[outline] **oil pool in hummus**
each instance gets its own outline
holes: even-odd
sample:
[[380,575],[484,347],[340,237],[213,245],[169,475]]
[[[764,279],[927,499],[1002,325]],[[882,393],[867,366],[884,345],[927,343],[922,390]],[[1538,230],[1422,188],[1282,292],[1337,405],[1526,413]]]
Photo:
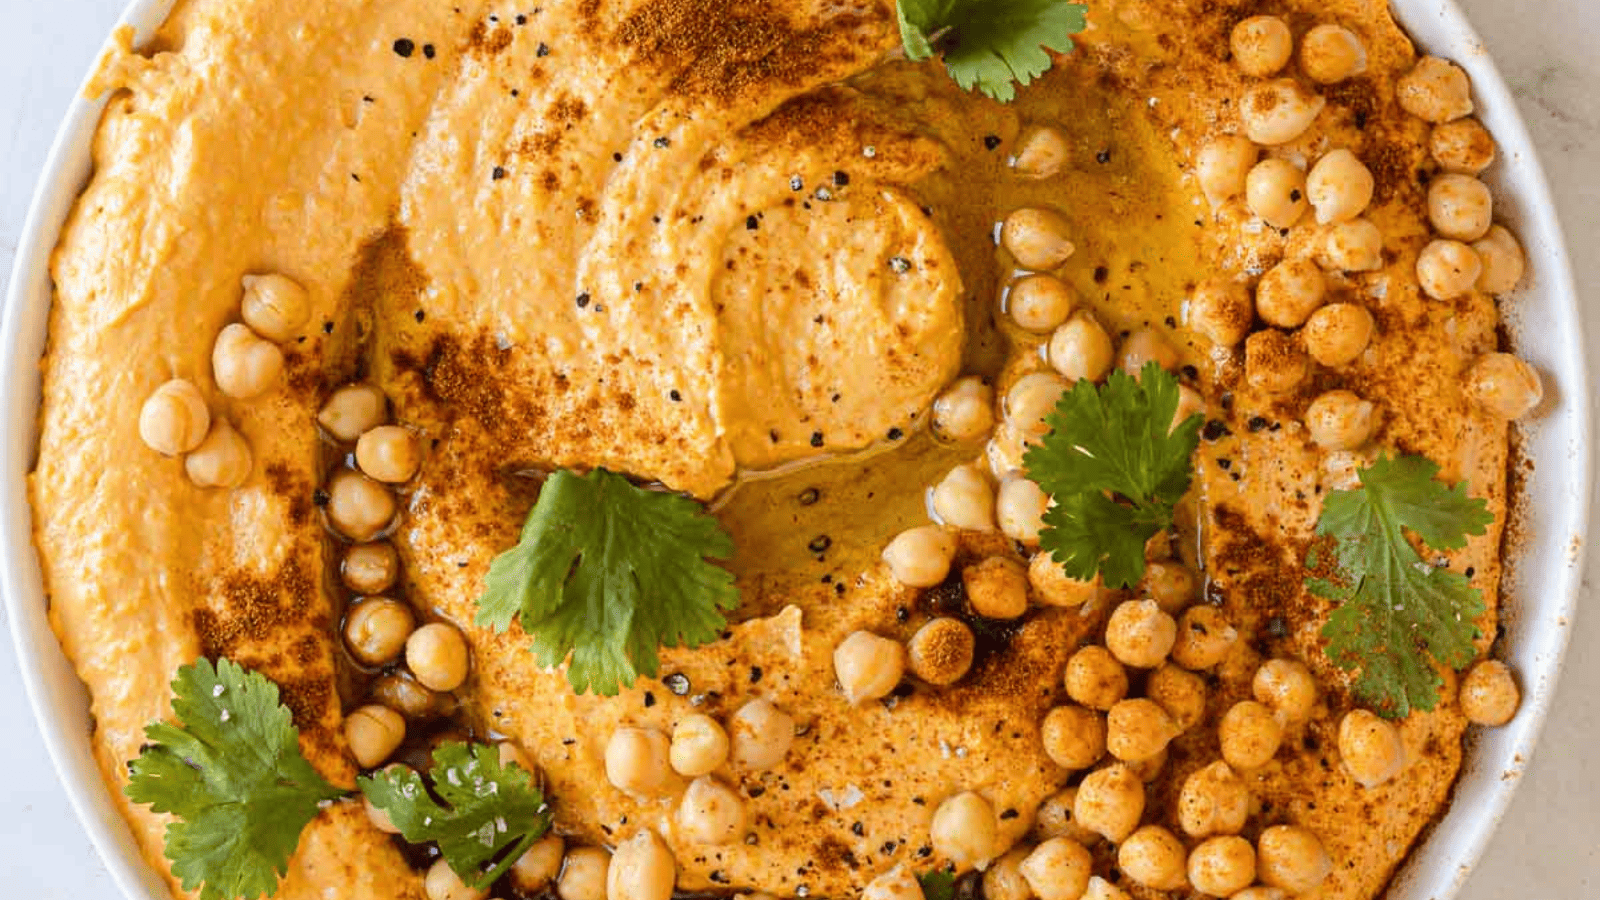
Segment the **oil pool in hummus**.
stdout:
[[[120,33],[90,88],[112,97],[94,141],[94,173],[59,241],[32,498],[54,629],[91,694],[97,761],[151,865],[165,871],[162,817],[121,795],[147,722],[167,716],[173,671],[199,657],[230,658],[278,683],[311,763],[338,786],[392,760],[417,765],[441,735],[507,742],[542,776],[556,827],[493,893],[595,900],[645,897],[607,856],[640,842],[667,851],[676,892],[918,900],[917,874],[947,869],[990,900],[1187,897],[1372,899],[1448,801],[1469,723],[1501,723],[1515,711],[1515,685],[1499,662],[1446,673],[1442,703],[1391,724],[1359,708],[1318,636],[1330,606],[1302,587],[1303,560],[1326,492],[1347,487],[1380,450],[1425,456],[1487,503],[1496,523],[1445,561],[1485,594],[1479,653],[1490,653],[1508,500],[1509,423],[1539,404],[1538,376],[1501,347],[1495,298],[1517,285],[1523,254],[1476,177],[1495,157],[1460,69],[1416,51],[1380,2],[1093,2],[1078,49],[1005,105],[960,90],[937,64],[900,60],[895,10],[881,3],[545,0],[538,4],[183,0],[146,43]],[[544,471],[603,467],[705,500],[734,538],[741,603],[721,641],[663,651],[661,673],[611,697],[572,693],[563,671],[537,667],[522,635],[472,625],[489,561],[514,543]],[[1037,547],[1045,498],[1020,461],[1065,386],[1153,360],[1178,375],[1185,410],[1205,417],[1193,488],[1132,591],[1071,581]],[[332,803],[304,833],[277,897],[479,899],[351,800]]]

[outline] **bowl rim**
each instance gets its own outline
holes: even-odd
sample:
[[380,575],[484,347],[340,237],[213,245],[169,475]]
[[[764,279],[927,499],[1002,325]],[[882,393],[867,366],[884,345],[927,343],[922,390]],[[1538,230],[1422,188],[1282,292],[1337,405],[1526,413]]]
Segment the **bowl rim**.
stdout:
[[[1560,432],[1566,435],[1568,465],[1559,471],[1561,505],[1553,529],[1571,543],[1559,554],[1564,563],[1542,575],[1555,581],[1543,591],[1534,618],[1509,613],[1533,629],[1535,667],[1523,669],[1525,699],[1516,719],[1492,738],[1472,738],[1447,811],[1419,839],[1385,892],[1393,900],[1441,900],[1456,895],[1493,836],[1521,779],[1550,708],[1577,606],[1592,485],[1589,458],[1591,444],[1590,401],[1579,305],[1569,259],[1549,185],[1510,90],[1456,0],[1394,0],[1390,11],[1417,45],[1445,53],[1469,72],[1480,111],[1503,150],[1511,148],[1524,237],[1546,310],[1567,326],[1556,334],[1539,333],[1540,341],[1557,340],[1555,363],[1569,376],[1559,380]],[[105,786],[91,748],[87,695],[54,636],[32,536],[32,516],[27,481],[35,457],[41,355],[47,333],[51,256],[60,232],[91,172],[91,141],[106,101],[87,97],[88,76],[69,107],[42,168],[19,239],[0,321],[0,375],[7,387],[6,412],[12,425],[0,440],[0,581],[20,672],[39,731],[73,809],[122,894],[131,900],[169,900],[165,877],[150,866]],[[133,27],[141,40],[164,19],[175,0],[131,0],[116,25]]]

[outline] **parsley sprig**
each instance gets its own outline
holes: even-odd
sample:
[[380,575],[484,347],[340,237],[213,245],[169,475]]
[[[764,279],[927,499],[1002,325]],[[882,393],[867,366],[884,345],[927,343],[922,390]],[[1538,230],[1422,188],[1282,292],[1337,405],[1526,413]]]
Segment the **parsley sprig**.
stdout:
[[1339,667],[1358,672],[1352,688],[1356,696],[1384,715],[1401,719],[1413,708],[1431,710],[1437,705],[1441,681],[1435,663],[1460,670],[1475,658],[1476,619],[1486,611],[1482,596],[1463,575],[1424,562],[1408,538],[1408,531],[1434,551],[1465,548],[1468,536],[1484,534],[1493,517],[1483,499],[1468,496],[1465,481],[1449,487],[1437,480],[1440,467],[1420,456],[1380,459],[1359,473],[1360,488],[1328,494],[1315,531],[1322,540],[1308,551],[1307,566],[1314,572],[1305,582],[1310,593],[1339,604],[1323,628],[1327,656]]
[[1144,549],[1149,539],[1172,524],[1173,507],[1187,490],[1192,477],[1191,458],[1198,445],[1202,416],[1194,415],[1173,427],[1179,401],[1177,379],[1152,361],[1136,379],[1117,369],[1101,387],[1082,379],[1064,394],[1046,421],[1051,431],[1024,455],[1028,476],[1055,501],[1045,514],[1040,541],[1070,577],[1088,581],[1099,575],[1109,587],[1128,587],[1138,582],[1145,569]]
[[1003,103],[1014,99],[1016,82],[1026,85],[1053,65],[1049,51],[1068,52],[1075,46],[1071,36],[1084,30],[1086,23],[1086,6],[1057,0],[898,0],[897,11],[903,46],[908,59],[923,60],[940,53],[950,74],[963,89],[976,89]]
[[734,548],[730,535],[691,498],[637,487],[620,475],[599,468],[583,476],[561,469],[548,478],[524,526],[519,543],[492,561],[476,621],[503,631],[515,619],[532,639],[532,649],[544,666],[556,666],[569,657],[568,679],[575,691],[610,695],[659,669],[658,647],[683,645],[694,647],[716,639],[726,622],[720,611],[735,608],[739,598],[730,573],[706,560],[731,558]]

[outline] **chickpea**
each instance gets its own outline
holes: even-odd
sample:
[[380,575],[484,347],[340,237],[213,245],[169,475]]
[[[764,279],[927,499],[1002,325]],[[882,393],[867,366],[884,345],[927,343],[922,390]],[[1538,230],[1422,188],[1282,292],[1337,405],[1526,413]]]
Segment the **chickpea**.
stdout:
[[1106,646],[1117,659],[1125,665],[1136,668],[1152,668],[1161,664],[1169,653],[1176,639],[1176,624],[1172,617],[1161,610],[1154,600],[1130,600],[1119,604],[1108,621],[1105,639]]
[[1278,16],[1259,15],[1244,19],[1233,28],[1230,37],[1230,47],[1234,60],[1245,74],[1256,77],[1268,77],[1277,73],[1287,64],[1293,51],[1293,38],[1288,24]]
[[387,417],[387,401],[382,391],[373,385],[357,383],[344,386],[334,392],[319,411],[317,421],[326,432],[337,440],[345,443],[357,441],[361,434],[383,424]]
[[907,651],[909,666],[913,674],[927,683],[942,686],[953,684],[966,675],[972,666],[975,650],[975,636],[969,627],[957,619],[942,617],[931,620],[918,629],[908,644]]
[[1186,852],[1182,843],[1169,830],[1157,825],[1148,825],[1138,829],[1124,841],[1118,851],[1117,862],[1122,872],[1136,883],[1155,890],[1176,890],[1186,885]]
[[1248,840],[1235,836],[1217,836],[1202,842],[1189,854],[1187,865],[1188,880],[1200,893],[1221,897],[1229,897],[1247,888],[1254,882],[1256,875],[1255,849]]
[[1007,620],[1014,619],[1026,612],[1028,583],[1027,576],[1021,565],[1012,559],[997,556],[988,558],[963,570],[962,577],[969,605],[976,614],[985,618]]
[[1382,233],[1376,225],[1364,218],[1358,218],[1329,226],[1323,233],[1321,247],[1318,256],[1319,262],[1327,269],[1350,272],[1362,272],[1375,271],[1382,268],[1384,259],[1384,239]]
[[1495,352],[1483,355],[1476,360],[1466,374],[1465,390],[1467,398],[1481,409],[1502,420],[1511,421],[1524,417],[1535,410],[1543,400],[1542,381],[1536,370],[1524,361],[1511,354]]
[[242,278],[243,297],[241,305],[241,314],[246,325],[263,337],[280,343],[290,341],[310,318],[310,300],[307,291],[296,282],[280,274],[247,275]]
[[524,894],[535,895],[551,884],[560,873],[564,851],[564,841],[558,834],[547,834],[528,848],[513,864],[508,873],[513,887]]
[[408,430],[400,426],[388,425],[374,428],[361,435],[356,446],[356,461],[361,470],[370,477],[382,482],[401,483],[409,480],[416,472],[420,464],[420,449],[415,436]]
[[1156,781],[1161,775],[1169,758],[1168,748],[1164,747],[1159,752],[1147,758],[1136,760],[1128,760],[1123,762],[1136,777],[1143,783],[1148,785]]
[[1206,706],[1206,688],[1204,680],[1199,676],[1171,663],[1166,663],[1154,670],[1148,678],[1145,691],[1148,698],[1159,704],[1173,719],[1179,729],[1186,731],[1198,725],[1204,718]]
[[1202,604],[1185,610],[1178,620],[1177,639],[1171,652],[1172,660],[1185,668],[1195,670],[1209,669],[1220,664],[1227,656],[1239,636],[1220,609]]
[[1323,156],[1312,168],[1307,177],[1307,199],[1316,211],[1316,222],[1324,225],[1347,222],[1361,215],[1371,202],[1375,187],[1375,180],[1369,169],[1348,149],[1337,149]]
[[394,495],[382,484],[352,470],[342,469],[333,475],[327,487],[328,499],[325,509],[329,522],[338,532],[354,541],[369,541],[387,528],[395,518],[398,508]]
[[1396,82],[1396,93],[1399,104],[1407,112],[1433,124],[1447,123],[1472,114],[1474,110],[1469,81],[1465,72],[1452,62],[1434,56],[1423,56],[1412,70]]
[[1463,714],[1474,724],[1497,727],[1507,724],[1515,715],[1520,704],[1520,692],[1512,671],[1503,661],[1486,659],[1474,664],[1467,672],[1461,682],[1459,696]]
[[1501,225],[1492,225],[1485,237],[1471,244],[1482,262],[1482,272],[1476,286],[1482,292],[1496,295],[1508,293],[1516,287],[1524,275],[1526,262],[1524,250],[1514,235]]
[[1347,390],[1334,390],[1322,394],[1311,403],[1306,414],[1306,425],[1310,436],[1315,443],[1328,450],[1355,450],[1365,444],[1371,437],[1376,427],[1376,412],[1374,404]]
[[1250,335],[1245,341],[1245,362],[1246,378],[1252,388],[1271,394],[1286,394],[1296,389],[1310,374],[1308,357],[1292,336],[1282,331],[1268,329]]
[[931,491],[931,507],[941,524],[961,530],[991,532],[995,530],[995,489],[983,472],[973,465],[959,465],[952,469]]
[[1077,787],[1066,787],[1045,800],[1036,811],[1034,833],[1042,840],[1057,838],[1066,838],[1086,846],[1091,846],[1100,839],[1100,835],[1077,824],[1073,817],[1073,809],[1077,794]]
[[1482,273],[1482,260],[1469,245],[1453,240],[1433,240],[1421,251],[1416,266],[1417,277],[1424,293],[1436,300],[1452,300],[1471,291]]
[[1199,580],[1196,572],[1179,562],[1147,562],[1145,574],[1139,585],[1139,591],[1153,599],[1161,610],[1171,615],[1176,615],[1199,597]]
[[746,812],[742,799],[736,791],[716,779],[702,775],[690,784],[680,803],[677,819],[680,833],[691,842],[710,845],[722,845],[734,843],[742,838],[746,829]]
[[1065,769],[1076,770],[1088,768],[1098,761],[1106,752],[1107,731],[1105,720],[1097,712],[1074,705],[1054,707],[1045,717],[1041,725],[1041,739],[1047,755],[1058,765]]
[[1069,284],[1049,274],[1032,274],[1015,281],[1006,291],[1003,300],[1003,309],[1018,326],[1029,332],[1044,334],[1052,331],[1066,321],[1076,306],[1076,295]]
[[1270,708],[1252,699],[1235,703],[1223,717],[1219,726],[1219,734],[1223,759],[1234,769],[1248,771],[1263,767],[1275,756],[1281,744],[1283,729]]
[[722,726],[709,716],[698,713],[691,713],[679,721],[673,729],[669,751],[669,761],[672,769],[684,776],[693,777],[706,775],[720,767],[727,760],[729,753],[729,738]]
[[1218,346],[1231,348],[1244,339],[1254,321],[1254,305],[1248,287],[1235,281],[1220,279],[1210,279],[1198,285],[1185,308],[1187,325]]
[[1116,763],[1089,773],[1079,785],[1073,811],[1075,819],[1079,825],[1095,832],[1115,843],[1125,840],[1137,826],[1145,808],[1145,793],[1142,781],[1124,764]]
[[1272,887],[1257,885],[1245,889],[1232,895],[1228,900],[1289,900],[1288,895],[1280,889]]
[[1492,223],[1493,201],[1489,188],[1475,177],[1458,174],[1440,174],[1431,181],[1428,193],[1428,206],[1430,221],[1435,229],[1444,237],[1465,242],[1475,241],[1487,234]]
[[906,649],[900,642],[863,631],[854,631],[835,648],[833,655],[835,674],[847,701],[853,705],[883,697],[889,694],[901,680],[906,666]]
[[1134,763],[1152,758],[1164,752],[1169,742],[1181,732],[1175,720],[1160,705],[1148,699],[1123,699],[1114,705],[1107,714],[1106,747],[1110,754],[1125,763]]
[[1257,701],[1270,707],[1291,723],[1305,721],[1310,718],[1317,702],[1318,691],[1315,679],[1305,664],[1293,659],[1273,659],[1261,664],[1252,681],[1252,694]]
[[1100,381],[1109,372],[1113,359],[1113,349],[1110,335],[1089,313],[1079,312],[1054,331],[1047,347],[1048,360],[1055,371],[1069,382],[1081,380]]
[[1320,364],[1333,368],[1351,364],[1363,354],[1370,342],[1375,325],[1373,315],[1363,307],[1354,303],[1333,303],[1318,309],[1307,321],[1302,332],[1308,354]]
[[1246,204],[1253,213],[1274,228],[1287,229],[1299,222],[1308,207],[1305,176],[1300,169],[1284,159],[1269,158],[1255,165],[1247,176],[1246,187]]
[[398,712],[380,705],[372,704],[357,708],[349,714],[344,723],[344,733],[352,754],[362,769],[374,768],[386,760],[404,741],[406,730],[405,719]]
[[393,546],[387,542],[352,545],[346,552],[340,571],[341,578],[346,587],[359,594],[378,594],[392,587],[397,580],[399,564],[398,555]]
[[1030,179],[1045,179],[1057,175],[1070,160],[1071,152],[1069,141],[1061,129],[1048,125],[1031,125],[1018,136],[1015,154],[1008,159],[1008,164],[1018,176]]
[[1081,900],[1131,900],[1130,895],[1100,876],[1091,876]]
[[443,692],[453,691],[465,681],[469,666],[468,648],[461,632],[451,625],[444,623],[431,623],[414,630],[405,643],[405,658],[407,666],[422,685],[432,690]]
[[272,388],[281,376],[284,364],[282,351],[275,345],[260,338],[247,325],[236,323],[224,327],[216,340],[212,355],[213,376],[218,388],[225,395],[238,399],[251,399],[262,395]]
[[560,900],[607,900],[608,871],[612,855],[601,847],[577,847],[567,852],[556,886],[556,892]]
[[421,685],[408,675],[401,673],[394,673],[377,678],[370,692],[372,700],[399,711],[409,719],[426,720],[454,713],[454,699],[446,694],[437,694]]
[[1043,371],[1031,373],[1017,380],[1007,392],[1004,407],[1006,421],[1024,433],[1034,435],[1042,435],[1048,432],[1049,428],[1045,421],[1046,416],[1053,411],[1061,397],[1069,387],[1068,382],[1054,372]]
[[1078,900],[1083,896],[1092,872],[1093,861],[1089,852],[1083,845],[1064,837],[1047,840],[1031,851],[1019,865],[1019,872],[1039,900]]
[[1218,761],[1191,773],[1184,781],[1178,799],[1179,826],[1193,838],[1203,838],[1214,835],[1237,834],[1243,827],[1249,815],[1250,797],[1245,783],[1227,763]]
[[1015,210],[1007,215],[1001,227],[1000,242],[1022,268],[1033,270],[1054,270],[1075,253],[1075,246],[1068,238],[1070,224],[1062,215],[1047,209],[1027,207]]
[[1076,702],[1091,709],[1110,710],[1124,698],[1128,691],[1128,679],[1125,668],[1103,646],[1091,645],[1080,649],[1069,658],[1064,677],[1065,686],[1068,696]]
[[1303,324],[1323,303],[1326,292],[1326,280],[1321,270],[1308,260],[1292,259],[1277,264],[1263,276],[1256,289],[1256,312],[1263,321],[1282,328],[1296,328]]
[[1149,362],[1156,362],[1161,368],[1170,372],[1176,369],[1179,363],[1178,351],[1160,332],[1152,328],[1142,328],[1133,332],[1124,342],[1118,356],[1118,365],[1125,373],[1138,377]]
[[997,499],[997,513],[1001,532],[1013,540],[1027,546],[1038,546],[1040,532],[1044,526],[1043,517],[1050,502],[1049,496],[1032,480],[1022,477],[1012,476],[1001,482]]
[[618,789],[639,797],[660,796],[668,793],[676,785],[670,765],[670,742],[665,734],[655,728],[621,727],[612,733],[607,743],[604,756],[607,779]]
[[1259,149],[1253,142],[1241,136],[1227,135],[1213,140],[1201,149],[1195,163],[1196,177],[1203,193],[1213,209],[1236,196],[1244,193],[1247,175],[1259,158]]
[[884,550],[882,557],[894,578],[907,586],[925,588],[937,585],[947,577],[955,549],[954,537],[941,527],[931,525],[909,529],[896,536]]
[[1028,579],[1040,601],[1046,605],[1060,607],[1080,607],[1099,596],[1100,580],[1087,581],[1076,579],[1067,575],[1061,565],[1055,561],[1050,552],[1038,552],[1031,558],[1028,568]]
[[1497,155],[1496,143],[1487,129],[1475,118],[1463,118],[1452,122],[1436,125],[1430,135],[1429,144],[1431,156],[1445,171],[1475,176],[1487,169],[1494,161]]
[[919,881],[902,865],[897,865],[876,877],[866,885],[862,892],[862,900],[924,900],[924,895]]
[[671,900],[676,880],[676,861],[671,851],[661,837],[649,829],[642,829],[632,837],[620,843],[616,848],[607,871],[605,896],[607,900]]
[[995,431],[985,448],[985,459],[992,475],[1002,479],[1020,473],[1024,470],[1024,455],[1036,438],[1007,423],[1002,423]]
[[794,719],[769,701],[759,698],[745,703],[732,717],[729,724],[730,757],[735,766],[755,770],[768,769],[780,763],[787,754],[794,738]]
[[351,607],[345,619],[344,635],[349,652],[362,664],[369,667],[379,667],[394,661],[405,648],[407,642],[415,627],[415,618],[410,606],[389,598],[375,597],[360,601]]
[[1246,90],[1238,105],[1240,117],[1247,137],[1259,144],[1270,146],[1289,144],[1304,135],[1327,104],[1324,98],[1308,90],[1295,80],[1285,78],[1255,85]]
[[362,795],[363,807],[369,821],[376,829],[385,834],[395,835],[400,833],[400,829],[393,822],[389,814],[384,810],[374,805],[369,797]]
[[1321,84],[1333,84],[1366,71],[1368,60],[1366,48],[1359,36],[1349,29],[1335,24],[1321,24],[1312,28],[1302,39],[1300,59],[1302,69],[1308,77]]
[[1021,864],[1033,850],[1030,846],[1020,845],[1012,848],[997,860],[984,872],[982,880],[983,895],[986,900],[1029,900],[1033,895],[1032,890],[1021,871]]
[[932,428],[939,437],[953,441],[965,441],[975,439],[991,431],[993,427],[993,390],[977,376],[969,376],[957,380],[935,399],[932,409]]
[[249,445],[244,437],[226,421],[219,419],[214,421],[205,439],[185,459],[185,470],[192,482],[202,488],[221,487],[230,489],[239,487],[247,480],[253,469],[253,459]]
[[210,431],[211,417],[203,395],[193,383],[183,379],[172,379],[159,386],[146,400],[141,408],[139,420],[140,435],[145,444],[157,452],[167,456],[177,456],[195,449],[201,445]]
[[930,827],[930,841],[936,853],[946,858],[959,870],[984,865],[996,855],[998,822],[990,803],[975,792],[965,791],[945,799],[935,810]]
[[1278,825],[1264,829],[1257,842],[1257,857],[1258,877],[1269,886],[1276,887],[1295,895],[1311,892],[1331,874],[1332,862],[1319,838],[1306,828],[1292,825]]
[[445,859],[441,857],[430,866],[424,877],[423,890],[427,900],[484,900],[488,890],[468,887],[450,867]]
[[1369,789],[1396,777],[1406,765],[1406,750],[1398,728],[1367,710],[1355,709],[1345,714],[1339,723],[1338,746],[1344,769],[1356,781]]

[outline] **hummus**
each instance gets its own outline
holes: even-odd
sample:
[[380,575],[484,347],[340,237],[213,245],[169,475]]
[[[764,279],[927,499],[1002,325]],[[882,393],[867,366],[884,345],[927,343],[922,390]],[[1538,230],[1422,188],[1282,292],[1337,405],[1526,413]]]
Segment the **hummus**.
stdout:
[[[982,634],[972,673],[957,684],[849,707],[833,688],[832,648],[856,629],[905,639],[949,598],[898,583],[877,559],[889,535],[926,520],[923,488],[983,445],[935,440],[925,422],[932,399],[960,372],[988,376],[1000,392],[1045,364],[1041,344],[995,311],[1010,265],[991,237],[1007,211],[1028,204],[1062,211],[1079,248],[1060,274],[1114,336],[1152,326],[1176,345],[1209,419],[1177,550],[1242,637],[1209,678],[1208,723],[1177,738],[1149,789],[1149,821],[1177,828],[1176,795],[1186,776],[1218,758],[1215,723],[1269,657],[1306,660],[1323,688],[1317,712],[1250,781],[1253,829],[1290,821],[1313,829],[1337,865],[1313,898],[1373,898],[1449,797],[1467,726],[1449,683],[1439,709],[1403,721],[1409,763],[1402,777],[1364,789],[1338,765],[1336,727],[1353,701],[1317,643],[1328,606],[1303,592],[1299,565],[1321,506],[1323,459],[1301,422],[1321,388],[1350,387],[1382,409],[1379,444],[1427,456],[1489,503],[1497,524],[1452,557],[1491,604],[1480,630],[1492,637],[1507,454],[1506,426],[1467,403],[1461,372],[1497,343],[1494,298],[1476,291],[1446,305],[1421,297],[1413,270],[1427,227],[1428,126],[1397,108],[1393,85],[1417,57],[1380,2],[1290,3],[1295,27],[1336,20],[1361,35],[1367,72],[1327,90],[1328,112],[1281,156],[1306,158],[1346,145],[1373,163],[1377,195],[1367,215],[1386,235],[1381,269],[1336,278],[1333,290],[1371,306],[1379,332],[1358,365],[1283,396],[1251,387],[1238,354],[1181,326],[1180,301],[1208,276],[1257,274],[1319,240],[1317,228],[1265,229],[1239,201],[1211,210],[1190,175],[1200,145],[1236,127],[1244,78],[1227,60],[1227,35],[1241,14],[1201,0],[1130,0],[1095,9],[1079,50],[1005,107],[960,91],[933,64],[879,63],[899,39],[893,9],[880,3],[548,0],[537,5],[184,0],[143,48],[120,34],[92,86],[113,96],[94,141],[95,172],[60,239],[32,501],[54,628],[90,693],[100,768],[152,865],[164,870],[162,818],[121,795],[146,722],[167,715],[171,673],[197,656],[227,656],[277,681],[316,768],[346,788],[358,773],[340,724],[378,675],[352,662],[338,636],[346,598],[333,577],[340,550],[318,510],[320,486],[343,452],[317,433],[316,408],[332,389],[357,377],[381,386],[426,452],[394,531],[407,599],[423,616],[463,626],[473,657],[453,730],[516,742],[538,763],[568,842],[610,845],[650,827],[676,852],[679,888],[845,897],[897,863],[922,872],[945,864],[927,840],[934,807],[957,790],[978,790],[994,807],[1003,846],[1029,834],[1041,803],[1073,781],[1043,750],[1039,722],[1056,701],[1068,654],[1098,634],[1117,591],[1080,610],[1042,607],[1002,634]],[[490,560],[513,543],[537,491],[528,471],[602,466],[708,500],[735,538],[742,605],[721,642],[662,652],[662,674],[614,697],[571,694],[562,671],[537,668],[521,635],[470,627]],[[751,836],[727,847],[698,846],[678,833],[672,799],[634,799],[606,782],[605,740],[620,725],[670,728],[690,710],[722,718],[755,697],[777,703],[801,728],[787,759],[763,773],[724,773],[746,801]],[[334,804],[305,834],[278,897],[422,898],[422,876],[354,804]],[[265,271],[287,274],[310,292],[311,322],[286,344],[282,386],[249,402],[220,396],[211,377],[211,337],[236,317],[240,276]],[[238,490],[203,490],[138,442],[138,404],[171,377],[191,380],[251,444],[255,468]],[[1017,181],[1005,163],[1027,122],[1056,122],[1070,140],[1068,170],[1045,182]],[[1019,550],[997,534],[962,533],[954,569]]]

